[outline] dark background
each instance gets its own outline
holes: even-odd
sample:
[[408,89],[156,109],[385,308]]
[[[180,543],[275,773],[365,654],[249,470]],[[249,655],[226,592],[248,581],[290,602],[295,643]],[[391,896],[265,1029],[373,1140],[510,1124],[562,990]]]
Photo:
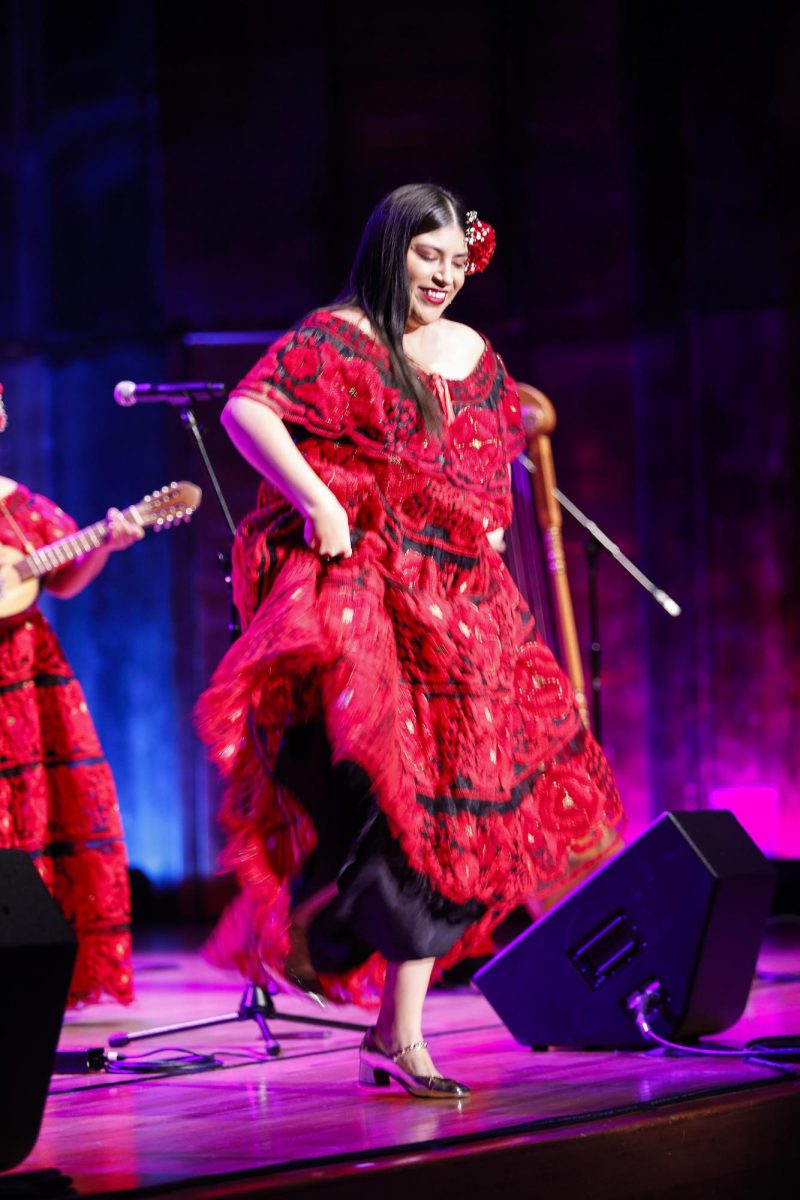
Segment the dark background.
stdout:
[[[217,556],[228,547],[226,524],[179,411],[160,404],[123,410],[112,401],[118,379],[215,379],[232,386],[273,335],[339,291],[364,217],[382,193],[404,182],[429,179],[452,187],[498,229],[498,250],[490,271],[469,283],[454,315],[483,329],[515,375],[548,393],[560,416],[554,440],[559,485],[643,571],[683,606],[681,618],[671,620],[623,569],[603,554],[599,571],[603,740],[637,831],[663,809],[723,804],[758,817],[753,829],[766,852],[792,858],[800,851],[798,628],[798,404],[800,10],[795,4],[577,0],[491,7],[462,0],[421,9],[399,4],[173,0],[3,0],[0,4],[0,369],[12,425],[2,444],[2,470],[57,499],[83,525],[176,477],[199,481],[206,500],[191,524],[118,555],[91,589],[67,605],[47,604],[87,694],[118,781],[132,864],[155,888],[179,887],[184,912],[214,909],[216,785],[192,729],[192,706],[228,642],[228,599]],[[248,510],[255,481],[217,427],[217,405],[202,408],[207,444],[235,520]],[[565,517],[579,634],[587,645],[586,571],[581,529]]]

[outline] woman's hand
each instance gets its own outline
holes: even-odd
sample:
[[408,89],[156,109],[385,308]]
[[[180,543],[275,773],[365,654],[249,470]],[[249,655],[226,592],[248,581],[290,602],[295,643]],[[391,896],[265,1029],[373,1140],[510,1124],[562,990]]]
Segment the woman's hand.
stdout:
[[326,488],[306,514],[304,529],[304,539],[307,545],[324,559],[338,557],[351,557],[352,553],[349,524],[346,511],[333,494]]
[[111,507],[106,514],[107,532],[104,547],[111,551],[124,550],[144,536],[144,530],[138,522],[131,518],[126,517],[119,509]]
[[491,531],[486,534],[487,539],[492,548],[501,553],[505,551],[507,547],[504,538],[504,530],[502,527]]
[[222,414],[222,423],[234,444],[248,463],[274,484],[304,518],[304,537],[306,544],[323,558],[352,556],[348,518],[344,509],[330,490],[304,459],[277,413],[244,391],[231,395]]
[[71,598],[84,589],[105,567],[111,552],[125,549],[144,536],[144,530],[138,522],[126,516],[117,508],[110,508],[106,515],[106,535],[102,544],[71,563],[56,569],[44,578],[44,586],[54,595],[63,599]]

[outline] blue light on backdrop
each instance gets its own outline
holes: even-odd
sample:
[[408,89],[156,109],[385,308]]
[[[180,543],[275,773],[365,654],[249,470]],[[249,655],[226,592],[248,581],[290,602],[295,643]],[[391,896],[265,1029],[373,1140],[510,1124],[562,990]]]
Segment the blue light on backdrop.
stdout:
[[[177,735],[178,711],[173,644],[174,540],[188,532],[181,527],[158,535],[150,531],[143,542],[111,557],[103,573],[80,595],[66,602],[45,596],[41,605],[54,625],[82,686],[117,783],[130,861],[157,885],[178,881],[184,873],[184,829]],[[128,414],[113,404],[113,385],[121,378],[158,376],[154,355],[134,346],[59,366],[32,359],[4,368],[4,383],[11,424],[2,444],[2,471],[53,498],[82,526],[101,518],[111,504],[122,508],[172,480],[165,426],[168,415],[157,407],[139,415],[133,431]]]

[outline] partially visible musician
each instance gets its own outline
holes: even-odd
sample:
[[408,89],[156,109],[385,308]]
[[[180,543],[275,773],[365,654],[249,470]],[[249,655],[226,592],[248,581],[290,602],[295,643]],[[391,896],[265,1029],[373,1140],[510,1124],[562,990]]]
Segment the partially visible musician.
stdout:
[[[15,612],[15,591],[21,580],[12,563],[76,531],[77,525],[56,504],[12,479],[0,475],[0,849],[19,848],[30,853],[43,880],[77,933],[78,953],[69,996],[70,1007],[95,1002],[106,996],[125,1004],[133,998],[129,888],[126,851],[116,788],[83,694],[53,630],[35,603]],[[144,535],[141,527],[114,508],[107,513],[108,534],[102,544],[42,577],[41,586],[62,599],[76,595],[103,569],[111,552],[126,548]],[[7,419],[0,386],[0,433],[5,429]]]

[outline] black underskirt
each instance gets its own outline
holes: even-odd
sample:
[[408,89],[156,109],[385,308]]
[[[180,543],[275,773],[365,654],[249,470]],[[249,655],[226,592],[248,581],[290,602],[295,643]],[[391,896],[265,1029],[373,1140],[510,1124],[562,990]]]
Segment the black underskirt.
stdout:
[[479,900],[459,905],[438,894],[427,878],[412,868],[377,805],[368,775],[353,762],[332,763],[330,746],[321,724],[315,723],[288,729],[275,763],[275,782],[289,788],[309,813],[316,829],[317,845],[292,886],[292,907],[337,881],[338,895],[315,916],[308,929],[308,945],[313,967],[321,974],[335,974],[353,970],[377,951],[389,961],[396,962],[442,956],[487,909]]

